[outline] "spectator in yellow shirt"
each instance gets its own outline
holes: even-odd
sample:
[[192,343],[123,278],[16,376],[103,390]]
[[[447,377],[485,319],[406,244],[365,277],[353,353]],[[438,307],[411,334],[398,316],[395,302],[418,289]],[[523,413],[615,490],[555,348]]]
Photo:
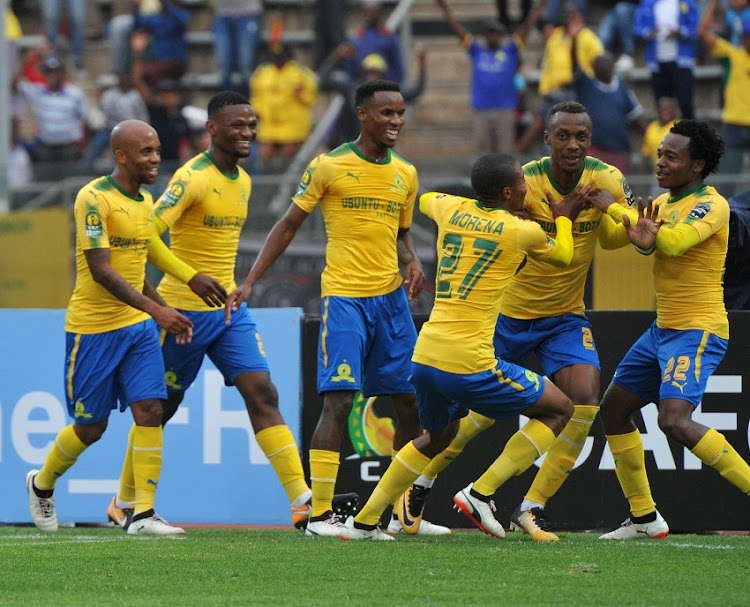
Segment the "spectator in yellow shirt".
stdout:
[[268,170],[270,164],[277,158],[284,164],[293,158],[301,145],[309,135],[312,125],[311,109],[318,97],[318,86],[315,74],[309,69],[294,61],[288,49],[278,45],[272,49],[271,60],[258,66],[250,79],[251,103],[258,117],[258,132],[256,140],[260,159],[264,165],[264,170]]
[[658,100],[657,109],[657,119],[649,123],[645,132],[641,152],[644,164],[652,170],[658,160],[657,151],[662,140],[676,122],[676,103],[674,98],[666,97],[662,97]]
[[538,140],[549,112],[554,104],[575,99],[573,84],[576,67],[573,63],[573,52],[575,52],[577,67],[590,78],[594,79],[593,66],[594,60],[604,52],[604,46],[594,32],[586,26],[582,12],[574,3],[567,2],[563,11],[563,24],[553,29],[545,44],[538,90],[543,100],[535,116],[534,121],[521,138],[518,144],[517,152],[524,153]]
[[698,26],[698,34],[702,42],[713,57],[726,59],[728,63],[728,74],[725,86],[721,136],[725,143],[726,150],[719,169],[719,175],[731,178],[719,186],[721,193],[727,197],[734,195],[736,176],[742,172],[743,156],[750,147],[750,20],[742,20],[743,36],[741,45],[735,46],[725,39],[714,34],[711,28],[717,8],[718,0],[710,0]]

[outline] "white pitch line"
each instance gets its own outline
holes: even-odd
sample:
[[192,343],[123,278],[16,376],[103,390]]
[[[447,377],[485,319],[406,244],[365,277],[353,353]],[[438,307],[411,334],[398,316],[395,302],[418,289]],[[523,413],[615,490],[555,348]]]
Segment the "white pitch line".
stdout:
[[0,548],[5,547],[17,546],[21,544],[28,546],[42,545],[49,546],[64,544],[77,544],[98,543],[132,541],[169,540],[183,540],[186,536],[130,536],[123,534],[116,537],[98,537],[81,535],[57,539],[54,535],[40,534],[34,534],[30,535],[14,535],[8,536],[0,535]]
[[661,541],[657,542],[648,542],[648,545],[655,547],[672,548],[684,548],[708,550],[750,550],[750,545],[746,546],[728,545],[722,545],[702,544],[690,542],[691,543],[668,543]]
[[[18,546],[20,542],[27,546],[40,545],[44,545],[49,546],[63,544],[76,544],[99,543],[123,541],[129,538],[123,537],[106,538],[85,536],[76,536],[72,538],[56,539],[51,537],[46,540],[44,535],[36,534],[37,535],[24,536],[20,535],[14,536],[4,536],[0,537],[0,547]],[[6,542],[7,539],[18,540],[11,542]]]

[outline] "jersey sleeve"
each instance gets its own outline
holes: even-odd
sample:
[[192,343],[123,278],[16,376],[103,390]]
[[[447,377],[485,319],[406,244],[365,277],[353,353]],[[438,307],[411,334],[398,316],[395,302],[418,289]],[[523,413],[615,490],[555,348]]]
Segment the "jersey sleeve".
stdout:
[[554,220],[557,227],[557,238],[553,239],[544,232],[540,225],[535,222],[521,220],[519,224],[519,251],[524,251],[535,259],[546,262],[559,267],[563,267],[569,265],[573,255],[574,247],[572,232],[572,223],[567,217],[559,217]]
[[[630,243],[624,224],[620,221],[617,221],[608,214],[603,214],[601,220],[598,236],[599,243],[602,249],[611,250],[624,247]],[[635,224],[638,218],[631,218],[631,223]]]
[[97,196],[91,188],[83,188],[76,198],[74,205],[74,216],[76,227],[76,233],[82,250],[87,250],[109,248],[109,237],[107,227],[107,221],[109,210],[109,204],[103,196]]
[[416,170],[414,167],[410,167],[409,181],[410,185],[408,191],[406,202],[401,210],[399,221],[399,227],[405,229],[411,226],[413,218],[413,214],[418,192],[418,179]]
[[162,220],[170,229],[180,216],[197,201],[203,199],[208,183],[202,173],[198,172],[191,174],[183,167],[175,173],[164,192],[154,205],[154,216]]
[[308,165],[303,174],[291,201],[307,213],[311,213],[324,195],[330,182],[330,168],[328,164],[323,161],[323,156],[319,155]]
[[445,210],[456,197],[447,194],[436,192],[428,192],[420,196],[419,203],[420,211],[432,219],[437,223]]
[[656,248],[668,256],[674,256],[681,255],[694,246],[706,240],[729,222],[729,204],[723,199],[704,199],[698,201],[685,218],[672,229],[660,229],[657,235]]
[[630,187],[621,171],[615,167],[611,166],[609,170],[603,172],[597,176],[597,181],[603,189],[607,189],[613,197],[615,202],[624,207],[633,207],[635,204],[635,198]]

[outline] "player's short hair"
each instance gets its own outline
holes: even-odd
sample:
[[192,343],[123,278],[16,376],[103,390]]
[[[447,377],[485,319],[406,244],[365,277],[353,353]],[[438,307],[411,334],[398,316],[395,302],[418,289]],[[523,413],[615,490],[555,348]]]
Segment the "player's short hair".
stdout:
[[517,178],[516,167],[518,163],[517,159],[509,154],[495,153],[485,155],[476,160],[472,168],[471,177],[471,184],[477,196],[494,198],[506,187],[513,186]]
[[689,138],[688,150],[692,160],[704,160],[704,168],[701,175],[703,179],[718,169],[719,162],[725,151],[725,145],[723,140],[707,122],[690,119],[680,120],[670,129],[670,133],[681,135]]
[[374,79],[363,83],[358,86],[355,91],[355,107],[359,107],[372,98],[376,93],[381,91],[396,92],[401,92],[400,86],[397,82],[379,79]]
[[220,111],[225,107],[235,105],[249,105],[249,100],[244,96],[239,93],[232,91],[223,91],[214,95],[209,101],[207,108],[207,114],[209,119],[211,119]]
[[560,113],[580,114],[584,114],[588,115],[590,120],[590,114],[587,108],[582,104],[576,101],[564,101],[553,106],[549,114],[547,121],[547,127],[551,124],[555,116]]

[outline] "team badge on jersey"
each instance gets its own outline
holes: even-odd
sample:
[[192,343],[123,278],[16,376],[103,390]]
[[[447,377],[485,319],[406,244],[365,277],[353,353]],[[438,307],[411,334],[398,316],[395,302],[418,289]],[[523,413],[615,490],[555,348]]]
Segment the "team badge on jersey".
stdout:
[[86,213],[85,220],[86,225],[85,234],[86,238],[98,238],[103,236],[103,227],[101,217],[98,211],[94,210],[91,210]]
[[389,191],[392,191],[404,194],[408,194],[408,188],[402,177],[396,174],[393,184],[389,187]]
[[170,187],[168,191],[164,193],[160,201],[161,202],[171,207],[175,205],[183,196],[185,193],[185,184],[180,181],[175,181]]
[[623,190],[628,206],[635,206],[635,197],[632,190],[627,181],[623,176],[622,185]]
[[295,196],[301,196],[306,190],[310,183],[312,179],[312,170],[308,167],[303,174],[299,184],[296,191]]
[[702,219],[707,215],[711,208],[710,204],[705,202],[699,202],[690,212],[688,215],[688,219],[699,220],[697,219]]

